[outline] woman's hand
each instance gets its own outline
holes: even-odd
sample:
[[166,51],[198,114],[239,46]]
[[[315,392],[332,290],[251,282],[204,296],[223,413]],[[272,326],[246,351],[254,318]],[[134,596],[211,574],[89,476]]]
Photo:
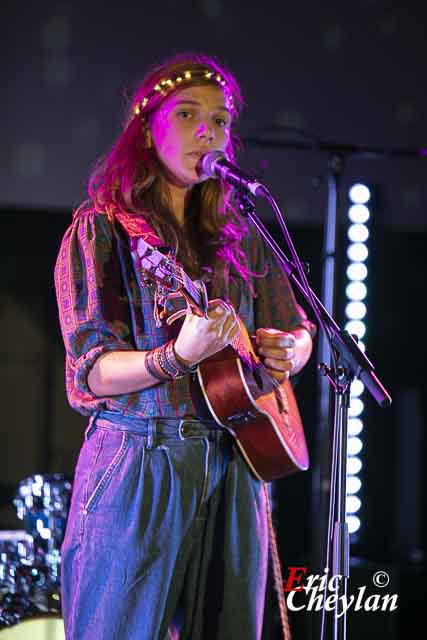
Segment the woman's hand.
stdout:
[[220,351],[228,345],[236,334],[239,328],[235,312],[232,306],[221,300],[217,299],[208,302],[208,319],[188,313],[174,345],[177,356],[190,366],[203,360]]
[[302,327],[298,327],[290,332],[286,332],[274,329],[259,328],[256,332],[257,350],[269,372],[274,378],[280,382],[286,378],[299,372],[306,364],[311,354],[312,348],[312,339],[308,331]]
[[260,328],[256,330],[257,352],[262,358],[264,364],[274,378],[280,382],[292,374],[296,366],[295,351],[296,341],[295,337],[292,333],[271,329]]

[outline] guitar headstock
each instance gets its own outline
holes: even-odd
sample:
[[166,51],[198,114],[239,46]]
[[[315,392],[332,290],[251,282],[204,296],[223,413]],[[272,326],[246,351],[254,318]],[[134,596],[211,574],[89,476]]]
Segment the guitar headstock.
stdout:
[[142,237],[137,238],[131,238],[131,249],[138,267],[142,272],[147,280],[160,284],[171,291],[177,291],[179,288],[179,283],[177,279],[177,271],[178,267],[175,262],[173,256],[163,253],[146,242]]
[[205,289],[193,282],[185,272],[182,267],[175,259],[171,252],[164,254],[159,249],[152,246],[141,237],[131,238],[131,249],[136,263],[146,279],[150,280],[156,283],[160,296],[166,301],[167,297],[183,296],[194,313],[205,315],[207,311],[208,300]]

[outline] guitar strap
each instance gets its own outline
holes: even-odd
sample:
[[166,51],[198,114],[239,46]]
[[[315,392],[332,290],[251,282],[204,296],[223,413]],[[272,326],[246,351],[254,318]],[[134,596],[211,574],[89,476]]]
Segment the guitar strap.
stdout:
[[124,229],[129,238],[131,246],[133,250],[137,241],[141,237],[149,244],[154,247],[162,247],[165,245],[149,224],[144,216],[119,212],[114,212],[114,216]]
[[[172,249],[164,244],[143,215],[137,215],[124,212],[114,211],[113,225],[120,252],[121,243],[118,238],[117,230],[114,223],[117,220],[128,238],[130,251],[136,272],[140,273],[141,271],[137,257],[137,249],[138,241],[142,239],[155,250],[159,251],[163,254],[172,254]],[[154,296],[154,317],[157,327],[161,326],[165,317],[165,299],[158,285],[157,284]],[[186,309],[178,307],[174,314],[166,319],[169,326],[173,321],[186,313]],[[181,297],[181,294],[172,294],[167,298]]]

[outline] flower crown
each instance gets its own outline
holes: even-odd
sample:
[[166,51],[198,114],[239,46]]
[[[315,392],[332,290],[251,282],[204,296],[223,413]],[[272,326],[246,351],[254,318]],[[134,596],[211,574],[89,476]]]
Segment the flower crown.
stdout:
[[150,92],[145,96],[141,102],[136,104],[133,108],[133,117],[141,114],[153,97],[157,95],[166,96],[180,86],[186,83],[193,83],[200,80],[209,81],[214,81],[224,89],[225,105],[234,116],[236,112],[234,105],[232,94],[224,78],[218,73],[210,69],[206,69],[201,71],[185,71],[177,76],[160,80]]

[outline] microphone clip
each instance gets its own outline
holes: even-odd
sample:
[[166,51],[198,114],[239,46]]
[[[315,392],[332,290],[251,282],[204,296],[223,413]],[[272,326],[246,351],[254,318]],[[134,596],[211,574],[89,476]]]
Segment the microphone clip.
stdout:
[[247,193],[242,189],[236,191],[235,195],[237,207],[240,213],[243,217],[247,217],[251,214],[254,214],[256,209],[254,203]]

